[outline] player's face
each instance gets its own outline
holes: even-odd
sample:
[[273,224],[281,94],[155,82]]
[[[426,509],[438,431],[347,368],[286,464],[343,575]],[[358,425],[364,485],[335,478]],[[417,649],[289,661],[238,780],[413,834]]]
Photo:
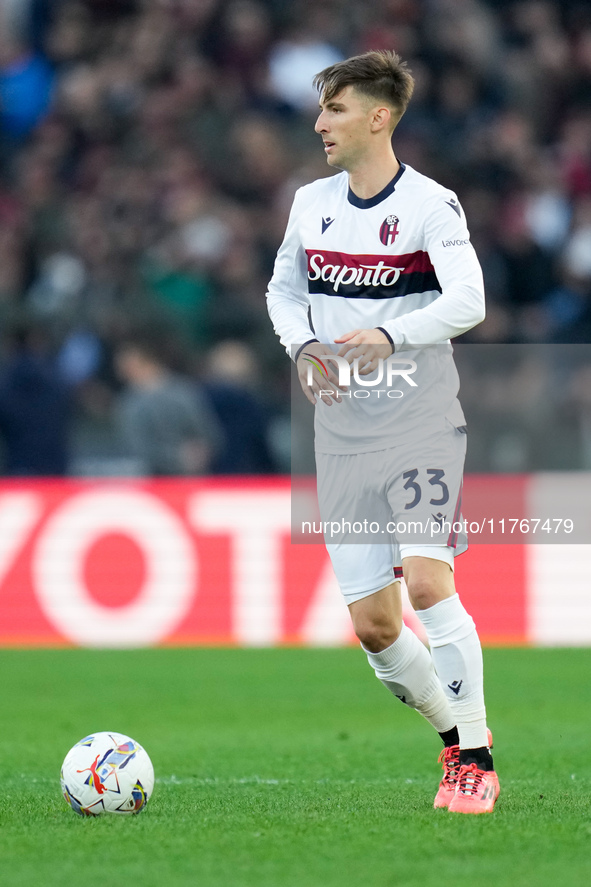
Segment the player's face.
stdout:
[[314,130],[321,135],[323,140],[328,164],[351,173],[367,156],[371,145],[371,123],[373,108],[366,98],[356,93],[354,87],[348,86],[329,101],[320,100],[320,112]]

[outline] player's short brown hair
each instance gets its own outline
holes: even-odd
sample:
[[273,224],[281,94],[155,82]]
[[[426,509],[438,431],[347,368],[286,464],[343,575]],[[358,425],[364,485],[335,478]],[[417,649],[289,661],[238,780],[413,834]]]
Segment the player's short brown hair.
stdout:
[[373,50],[337,63],[326,68],[315,76],[313,83],[318,90],[323,101],[330,101],[346,87],[353,86],[357,92],[372,99],[386,103],[394,109],[396,123],[406,110],[414,89],[414,80],[407,65],[396,52],[385,50]]

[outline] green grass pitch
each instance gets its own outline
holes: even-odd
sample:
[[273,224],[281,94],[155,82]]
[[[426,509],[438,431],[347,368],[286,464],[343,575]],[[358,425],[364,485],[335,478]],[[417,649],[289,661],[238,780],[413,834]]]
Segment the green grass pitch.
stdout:
[[[492,816],[469,817],[431,809],[439,777],[439,739],[420,717],[393,699],[375,679],[359,649],[332,650],[171,649],[116,652],[67,650],[0,651],[0,883],[3,887],[93,884],[114,885],[229,887],[400,887],[497,887],[587,887],[591,880],[591,650],[485,650],[489,721],[495,736],[495,757],[502,793]],[[147,747],[158,778],[148,810],[136,817],[77,818],[59,794],[59,768],[70,745],[89,732],[110,729],[130,734]]]

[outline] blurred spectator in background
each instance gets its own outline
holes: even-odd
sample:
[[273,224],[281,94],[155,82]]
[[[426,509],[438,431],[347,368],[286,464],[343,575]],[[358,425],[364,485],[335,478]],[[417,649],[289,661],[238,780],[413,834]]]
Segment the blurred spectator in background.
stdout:
[[17,144],[24,139],[47,113],[52,98],[54,75],[51,67],[32,42],[33,23],[38,4],[31,0],[0,0],[0,125],[5,136]]
[[585,204],[580,204],[578,216],[579,222],[575,224],[569,236],[557,268],[558,275],[557,286],[549,292],[541,302],[540,315],[540,334],[544,340],[554,342],[591,343],[591,199]]
[[51,355],[46,333],[38,324],[24,322],[14,326],[5,339],[6,356],[0,371],[0,436],[4,452],[4,474],[11,476],[61,476],[66,474],[68,464],[71,411],[70,391],[62,379]]
[[116,368],[126,386],[119,400],[117,411],[121,432],[131,455],[139,460],[143,473],[152,476],[181,475],[200,475],[208,472],[221,446],[221,434],[219,426],[202,392],[186,378],[170,370],[162,351],[162,344],[155,332],[127,338],[118,344],[115,357]]
[[312,84],[313,78],[318,71],[341,60],[343,56],[333,42],[342,28],[342,24],[329,11],[330,7],[326,4],[315,4],[304,9],[300,6],[300,17],[284,37],[277,42],[272,50],[269,61],[270,82],[275,93],[289,108],[302,112],[314,113],[318,107],[318,94]]
[[261,384],[255,353],[248,346],[239,341],[227,340],[220,343],[209,352],[207,358],[204,389],[224,430],[224,443],[211,465],[216,474],[266,474],[277,470],[270,449],[270,431],[271,419],[268,405],[258,391]]

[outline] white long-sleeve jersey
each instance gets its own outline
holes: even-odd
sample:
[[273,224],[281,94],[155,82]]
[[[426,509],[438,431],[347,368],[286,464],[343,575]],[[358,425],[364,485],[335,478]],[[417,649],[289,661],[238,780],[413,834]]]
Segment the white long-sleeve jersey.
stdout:
[[458,427],[465,422],[456,396],[459,385],[449,340],[477,325],[484,317],[484,289],[481,269],[470,239],[463,212],[455,194],[404,164],[395,178],[378,195],[364,201],[350,190],[346,172],[302,186],[296,193],[284,240],[278,253],[266,300],[274,328],[292,359],[303,344],[314,340],[327,344],[352,329],[381,328],[393,342],[395,355],[416,361],[420,369],[415,377],[422,392],[407,392],[395,403],[384,396],[365,397],[329,407],[319,402],[316,411],[316,449],[321,452],[365,452],[394,446],[418,432],[438,431],[445,417]]

